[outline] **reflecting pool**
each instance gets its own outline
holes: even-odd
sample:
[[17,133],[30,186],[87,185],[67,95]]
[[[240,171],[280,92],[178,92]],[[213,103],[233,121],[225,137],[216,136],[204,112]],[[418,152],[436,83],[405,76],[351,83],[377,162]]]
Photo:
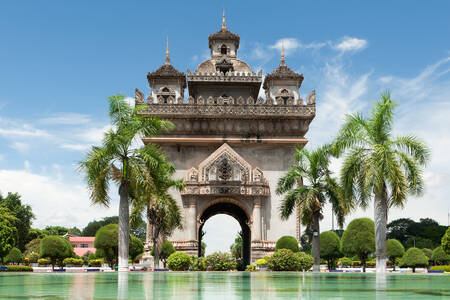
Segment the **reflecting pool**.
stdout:
[[310,299],[450,299],[450,275],[444,274],[390,274],[378,276],[374,274],[348,273],[323,273],[319,274],[307,273],[283,273],[261,272],[256,273],[238,272],[189,272],[185,273],[171,272],[149,272],[137,273],[102,273],[32,274],[16,273],[10,274],[4,273],[0,274],[0,299],[184,299]]

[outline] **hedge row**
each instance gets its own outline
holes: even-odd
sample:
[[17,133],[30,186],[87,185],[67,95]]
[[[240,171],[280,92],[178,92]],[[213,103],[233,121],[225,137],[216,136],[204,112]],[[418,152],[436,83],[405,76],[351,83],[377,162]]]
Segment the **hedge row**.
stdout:
[[429,269],[431,270],[434,271],[439,271],[450,272],[450,265],[445,265],[447,266],[433,266]]
[[29,266],[15,265],[6,265],[8,266],[3,266],[0,268],[0,272],[33,272],[33,268]]

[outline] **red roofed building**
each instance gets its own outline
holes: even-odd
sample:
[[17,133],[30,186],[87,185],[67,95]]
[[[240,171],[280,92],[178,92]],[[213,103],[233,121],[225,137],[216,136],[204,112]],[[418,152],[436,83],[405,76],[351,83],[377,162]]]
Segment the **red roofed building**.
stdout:
[[74,251],[76,255],[81,256],[85,255],[87,252],[94,253],[97,251],[94,247],[94,243],[95,237],[87,237],[69,236],[69,241],[72,245]]

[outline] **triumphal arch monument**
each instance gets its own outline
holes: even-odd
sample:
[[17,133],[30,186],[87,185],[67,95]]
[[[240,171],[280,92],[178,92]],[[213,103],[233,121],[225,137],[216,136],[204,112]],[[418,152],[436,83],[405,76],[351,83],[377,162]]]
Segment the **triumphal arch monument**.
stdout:
[[[187,74],[180,72],[171,65],[168,48],[165,62],[161,67],[147,75],[151,91],[146,100],[143,93],[136,89],[136,104],[147,106],[142,114],[172,121],[177,129],[159,136],[143,138],[144,143],[160,144],[177,170],[175,178],[184,178],[185,189],[181,192],[171,191],[178,201],[183,213],[183,229],[175,231],[170,239],[178,251],[184,251],[191,255],[198,255],[203,224],[212,216],[223,213],[233,216],[242,227],[244,262],[248,264],[274,251],[275,243],[282,235],[301,236],[297,215],[283,222],[278,215],[281,197],[275,193],[277,181],[294,162],[293,154],[296,146],[304,146],[307,142],[305,136],[316,111],[314,90],[303,100],[299,91],[304,76],[295,72],[286,65],[283,50],[279,66],[263,78],[262,71],[254,72],[248,64],[237,58],[240,36],[228,30],[223,17],[222,28],[208,38],[211,57],[199,65],[195,71],[187,70]],[[265,93],[265,98],[258,97],[261,85]],[[185,98],[186,86],[189,92]]]

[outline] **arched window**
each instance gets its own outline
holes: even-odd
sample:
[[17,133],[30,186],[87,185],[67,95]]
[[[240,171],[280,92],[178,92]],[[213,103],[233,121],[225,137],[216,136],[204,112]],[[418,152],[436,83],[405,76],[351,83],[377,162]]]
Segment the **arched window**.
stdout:
[[220,49],[222,55],[226,55],[227,53],[227,49],[226,45],[222,45]]
[[[159,99],[161,99],[157,102],[167,104],[174,101],[176,95],[174,90],[170,88],[166,87],[162,87],[157,93],[157,98]],[[171,100],[173,101],[170,101]]]

